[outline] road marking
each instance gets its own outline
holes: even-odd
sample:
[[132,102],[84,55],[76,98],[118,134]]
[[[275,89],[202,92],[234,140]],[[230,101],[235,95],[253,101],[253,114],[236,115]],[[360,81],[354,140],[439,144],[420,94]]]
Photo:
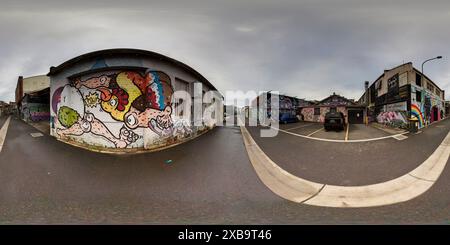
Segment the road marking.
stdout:
[[349,129],[349,125],[347,122],[346,129],[345,141],[348,141]]
[[343,140],[333,139],[328,139],[315,137],[311,137],[306,135],[303,135],[291,132],[273,127],[271,128],[278,130],[280,130],[279,131],[287,134],[291,134],[291,135],[309,139],[323,141],[329,142],[346,143],[351,143],[364,142],[381,140],[395,137],[395,136],[407,134],[409,132],[398,133],[400,134],[386,136],[374,138],[364,139],[346,140],[348,141]]
[[295,127],[287,129],[284,129],[287,131],[296,129],[305,127],[313,125],[313,123],[309,123],[311,124],[302,125]]
[[399,135],[392,138],[396,138],[395,139],[400,141],[409,138],[407,136],[403,135]]
[[[409,131],[405,130],[393,129],[389,129],[373,125],[374,124],[370,124],[370,127],[375,128],[375,129],[383,131],[383,132],[388,134],[393,135],[393,134],[396,135],[400,133],[406,133]],[[394,132],[392,131],[396,131],[398,132],[397,134]]]
[[250,160],[260,180],[273,192],[281,197],[294,202],[316,206],[337,207],[341,208],[358,207],[368,207],[388,205],[407,201],[417,197],[427,191],[436,182],[443,170],[448,160],[450,153],[450,132],[432,154],[420,165],[413,170],[406,174],[397,178],[384,182],[375,184],[360,186],[345,186],[327,185],[303,179],[291,174],[280,167],[267,156],[256,143],[246,128],[242,126],[240,126],[245,146]]
[[0,130],[0,151],[1,153],[4,143],[4,142],[6,138],[7,131],[9,124],[11,116],[9,116]]
[[327,142],[346,143],[354,143],[365,142],[382,140],[390,138],[394,138],[398,136],[408,134],[409,132],[407,131],[403,132],[393,135],[384,136],[380,137],[365,139],[360,139],[350,140],[344,141],[346,140],[332,139],[320,138],[316,137],[312,137],[309,135],[304,135],[291,132],[281,129],[277,127],[273,127],[269,125],[265,125],[261,124],[261,126],[268,127],[290,135],[296,136],[313,140],[323,141]]
[[44,135],[42,133],[38,132],[34,133],[30,133],[30,135],[34,138],[38,137],[42,137]]
[[323,128],[323,127],[307,135],[307,137],[308,137],[324,129]]

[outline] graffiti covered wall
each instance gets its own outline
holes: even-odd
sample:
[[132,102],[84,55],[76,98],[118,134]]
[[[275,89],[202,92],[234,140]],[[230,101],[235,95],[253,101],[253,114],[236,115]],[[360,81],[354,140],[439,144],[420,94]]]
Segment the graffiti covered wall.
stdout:
[[407,103],[408,102],[404,101],[402,102],[394,103],[385,105],[380,108],[380,112],[377,114],[376,118],[377,122],[383,124],[388,125],[393,127],[406,128],[408,127],[408,114]]
[[[325,114],[330,111],[330,107],[323,106],[321,107],[306,107],[301,109],[301,112],[305,121],[315,122],[319,122],[323,123],[325,119]],[[347,111],[345,106],[338,106],[340,107],[336,107],[336,111],[344,113],[343,114],[347,121]],[[315,109],[317,113],[317,108],[319,108],[320,112],[319,114],[315,113]]]
[[411,116],[412,116],[418,119],[419,127],[420,128],[427,126],[429,124],[442,119],[445,113],[445,106],[443,101],[440,97],[429,91],[423,88],[419,87],[415,85],[411,85]]
[[[192,137],[214,126],[210,125],[196,127],[192,126],[192,121],[181,118],[175,116],[172,100],[174,89],[173,79],[165,72],[158,69],[103,69],[99,72],[94,71],[99,62],[95,61],[92,66],[93,73],[88,71],[87,75],[69,76],[74,71],[69,71],[60,75],[51,77],[51,134],[58,138],[100,148],[141,148],[150,149],[168,146]],[[102,60],[102,65],[108,67],[108,63],[116,63],[121,60]],[[169,72],[174,70],[163,65],[159,67],[166,68]],[[86,64],[80,64],[78,68],[85,69]],[[142,61],[139,66],[146,66]]]
[[35,103],[23,103],[22,106],[21,115],[22,119],[28,122],[48,121],[50,117],[49,104]]

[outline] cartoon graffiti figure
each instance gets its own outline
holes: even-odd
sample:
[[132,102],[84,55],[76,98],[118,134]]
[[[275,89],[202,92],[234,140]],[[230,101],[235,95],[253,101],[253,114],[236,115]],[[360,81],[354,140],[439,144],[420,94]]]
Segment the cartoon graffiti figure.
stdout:
[[147,127],[160,136],[166,136],[171,134],[173,125],[171,117],[172,110],[170,106],[166,106],[164,110],[162,111],[155,109],[151,108],[147,108],[137,109],[133,106],[125,115],[125,124],[128,128],[133,129],[140,127],[146,128]]
[[127,78],[127,72],[122,72],[116,75],[102,75],[98,77],[93,77],[86,80],[85,81],[77,80],[74,83],[75,87],[78,88],[84,86],[90,89],[97,89],[100,93],[100,103],[103,110],[111,115],[114,119],[119,121],[123,121],[123,117],[124,113],[128,110],[130,106],[132,101],[136,98],[141,95],[141,91]]
[[123,121],[128,128],[133,129],[138,127],[149,128],[158,135],[163,136],[171,134],[173,123],[171,117],[172,112],[171,103],[171,98],[173,90],[170,84],[170,77],[164,73],[154,71],[146,73],[144,77],[138,72],[129,72],[121,72],[116,75],[104,75],[97,77],[90,78],[84,81],[79,80],[75,81],[75,87],[79,88],[82,86],[100,91],[100,96],[101,106],[104,111],[109,113],[116,120]]
[[173,130],[175,135],[180,135],[187,136],[192,133],[192,131],[189,120],[183,119],[179,119],[174,123]]
[[111,76],[106,75],[102,75],[100,76],[91,78],[85,81],[82,81],[78,79],[74,82],[75,87],[78,89],[79,89],[83,86],[93,89],[96,88],[105,87],[103,88],[108,88],[111,81]]
[[109,141],[115,144],[116,148],[124,148],[128,145],[134,142],[139,138],[137,134],[122,127],[118,139],[113,135],[106,126],[91,113],[85,113],[84,117],[81,117],[79,113],[70,107],[62,106],[59,110],[58,115],[58,119],[61,125],[65,127],[64,129],[59,128],[58,127],[56,131],[59,136],[80,136],[86,133],[91,133],[95,135],[104,137]]
[[67,84],[58,94],[59,98],[56,106],[57,112],[57,122],[62,127],[57,127],[56,132],[60,137],[75,136],[80,136],[87,133],[91,133],[95,135],[100,136],[113,143],[117,148],[124,148],[136,141],[139,137],[138,135],[124,127],[120,129],[119,136],[115,137],[102,121],[95,117],[93,113],[85,112],[85,102],[79,90]]
[[[164,73],[158,72],[151,72],[146,74],[146,80],[152,81],[145,88],[145,89],[140,97],[133,101],[131,110],[125,114],[125,119],[124,121],[127,126],[132,129],[138,127],[147,127],[160,136],[166,136],[171,134],[173,129],[171,98],[173,90],[170,84],[170,77]],[[142,78],[138,76],[130,77],[135,81],[140,81]],[[142,84],[142,82],[138,82],[137,84]]]

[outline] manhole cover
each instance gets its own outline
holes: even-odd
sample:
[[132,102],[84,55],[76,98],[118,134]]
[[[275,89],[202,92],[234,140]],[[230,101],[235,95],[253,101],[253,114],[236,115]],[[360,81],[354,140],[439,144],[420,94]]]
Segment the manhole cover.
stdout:
[[30,133],[30,135],[34,138],[38,137],[42,137],[43,135],[44,134],[38,132],[36,133]]

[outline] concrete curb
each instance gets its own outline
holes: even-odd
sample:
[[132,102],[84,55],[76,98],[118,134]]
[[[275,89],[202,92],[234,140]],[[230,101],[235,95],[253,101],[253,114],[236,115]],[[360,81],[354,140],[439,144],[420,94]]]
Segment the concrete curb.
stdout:
[[389,205],[410,200],[426,192],[434,183],[438,179],[446,164],[450,154],[450,132],[445,138],[436,150],[420,165],[415,169],[404,175],[392,180],[376,184],[361,186],[341,186],[329,185],[313,182],[300,178],[289,173],[280,167],[267,156],[256,143],[248,131],[245,126],[241,126],[241,131],[250,160],[258,176],[265,185],[273,192],[281,197],[294,202],[317,206],[346,208],[351,207],[368,207]]
[[10,115],[4,123],[1,129],[0,130],[0,151],[1,153],[4,143],[4,142],[6,138],[7,131],[11,117]]

